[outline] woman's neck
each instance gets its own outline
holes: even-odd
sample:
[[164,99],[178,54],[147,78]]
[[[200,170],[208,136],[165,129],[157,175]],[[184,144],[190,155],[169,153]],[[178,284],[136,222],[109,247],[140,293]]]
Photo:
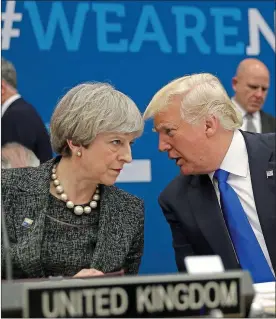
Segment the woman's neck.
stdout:
[[[69,200],[73,202],[75,205],[80,204],[85,204],[89,202],[94,194],[96,190],[97,183],[94,182],[88,179],[87,178],[79,166],[69,157],[62,157],[60,161],[57,166],[56,174],[61,186],[63,187],[64,191],[67,195]],[[59,197],[56,192],[55,187],[52,181],[51,186],[51,193],[57,197]]]

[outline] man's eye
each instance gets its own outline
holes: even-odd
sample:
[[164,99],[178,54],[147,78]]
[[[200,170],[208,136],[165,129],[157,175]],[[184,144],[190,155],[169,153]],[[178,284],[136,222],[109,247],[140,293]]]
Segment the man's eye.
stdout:
[[172,129],[168,129],[170,128],[166,129],[165,130],[165,134],[169,136],[172,136]]
[[253,85],[249,85],[249,89],[250,88],[254,90],[258,89],[258,86]]
[[117,139],[118,140],[114,140],[113,139],[112,144],[116,145],[120,145],[121,143],[121,141]]

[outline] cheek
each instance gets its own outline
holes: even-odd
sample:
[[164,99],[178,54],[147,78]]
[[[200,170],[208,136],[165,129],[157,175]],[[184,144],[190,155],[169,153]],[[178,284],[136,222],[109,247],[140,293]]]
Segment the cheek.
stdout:
[[191,139],[182,138],[178,138],[173,145],[175,149],[182,157],[187,158],[191,157],[192,155],[195,151],[195,142]]
[[244,94],[247,98],[252,98],[250,97],[254,96],[254,91],[248,90],[246,90]]
[[116,162],[118,154],[116,153],[118,152],[110,151],[108,152],[107,152],[101,161],[102,165],[103,166],[107,169],[111,167],[115,168],[114,167],[114,163]]

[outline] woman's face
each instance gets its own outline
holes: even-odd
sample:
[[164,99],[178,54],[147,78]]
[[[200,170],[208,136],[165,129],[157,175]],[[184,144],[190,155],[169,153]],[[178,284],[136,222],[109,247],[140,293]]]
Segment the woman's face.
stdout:
[[82,155],[80,158],[80,164],[88,179],[93,179],[97,183],[106,185],[110,185],[114,184],[122,169],[125,163],[129,163],[132,161],[131,146],[137,134],[133,133],[125,134],[127,133],[99,133],[88,148],[82,148]]

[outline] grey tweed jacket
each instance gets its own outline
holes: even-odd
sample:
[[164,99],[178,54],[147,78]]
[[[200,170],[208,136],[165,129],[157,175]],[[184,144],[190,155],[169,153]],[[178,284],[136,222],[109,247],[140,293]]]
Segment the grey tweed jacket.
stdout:
[[[41,247],[43,239],[45,219],[49,200],[49,187],[51,170],[54,160],[49,161],[37,168],[6,169],[2,170],[2,209],[4,209],[6,223],[11,247],[10,249],[15,278],[21,278],[44,277],[43,267],[41,261]],[[95,248],[91,253],[91,268],[95,268],[104,272],[110,272],[124,269],[126,274],[136,274],[138,271],[143,251],[144,239],[144,205],[142,200],[114,186],[103,186],[97,242]],[[23,220],[29,216],[34,222],[27,232],[22,225]],[[1,242],[2,268],[2,278],[4,274],[5,264],[5,255],[3,251]],[[68,255],[72,256],[72,252],[68,251]],[[76,254],[76,263],[78,259]]]

